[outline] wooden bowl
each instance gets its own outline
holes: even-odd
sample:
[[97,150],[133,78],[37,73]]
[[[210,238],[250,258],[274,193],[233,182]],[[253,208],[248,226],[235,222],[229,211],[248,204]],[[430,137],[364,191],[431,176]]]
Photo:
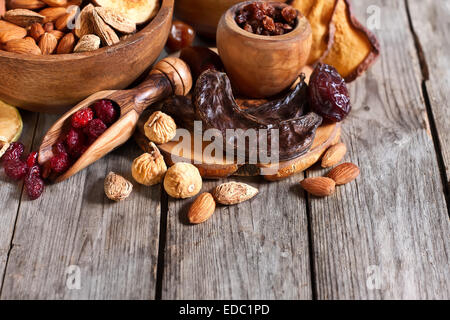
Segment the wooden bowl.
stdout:
[[[240,0],[176,0],[175,5],[175,15],[181,20],[193,26],[197,33],[206,37],[215,39],[217,27],[220,19],[224,12],[231,7],[231,6],[244,1]],[[288,0],[281,0],[278,2],[285,2]]]
[[142,74],[158,57],[163,49],[171,27],[173,12],[174,0],[162,0],[161,8],[156,17],[142,30],[128,39],[115,45],[90,52],[59,55],[41,56],[26,55],[0,51],[0,99],[10,104],[30,111],[55,113],[63,111],[96,92],[107,89],[122,89],[128,86]]
[[[217,33],[217,47],[221,58],[235,90],[242,95],[253,98],[266,98],[277,94],[291,86],[299,75],[302,69],[306,64],[310,52],[312,41],[312,34],[311,27],[307,19],[300,12],[296,27],[289,33],[279,36],[267,36],[257,35],[246,31],[237,25],[234,19],[236,11],[241,7],[253,1],[243,2],[228,9],[219,22]],[[270,2],[275,5],[283,7],[288,5],[282,3]]]

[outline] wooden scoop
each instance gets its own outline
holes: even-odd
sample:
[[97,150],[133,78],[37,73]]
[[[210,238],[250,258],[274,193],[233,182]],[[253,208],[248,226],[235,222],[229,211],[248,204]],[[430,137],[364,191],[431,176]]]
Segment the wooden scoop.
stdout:
[[135,88],[127,90],[114,90],[102,91],[94,94],[84,100],[61,117],[49,130],[44,137],[39,150],[39,156],[38,160],[39,164],[43,165],[49,161],[53,156],[53,145],[61,140],[62,135],[66,134],[69,129],[72,115],[79,110],[89,106],[101,99],[107,99],[116,103],[120,108],[120,118],[100,136],[95,141],[75,163],[66,172],[55,179],[55,182],[60,182],[67,179],[107,154],[117,147],[126,142],[133,134],[137,124],[139,117],[146,108],[152,104],[162,100],[174,94],[179,95],[186,95],[190,90],[192,86],[192,78],[189,68],[182,60],[172,57],[168,57],[156,64],[145,81]]

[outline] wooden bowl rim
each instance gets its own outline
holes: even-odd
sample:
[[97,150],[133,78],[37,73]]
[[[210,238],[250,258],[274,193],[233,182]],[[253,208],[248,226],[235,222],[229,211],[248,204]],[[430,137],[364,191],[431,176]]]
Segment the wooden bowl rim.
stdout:
[[[260,41],[264,41],[265,43],[272,42],[270,43],[277,42],[290,41],[294,40],[298,38],[303,38],[307,36],[312,33],[312,30],[308,20],[301,12],[297,10],[299,15],[297,18],[297,24],[295,28],[290,32],[282,35],[271,36],[261,35],[254,34],[244,30],[236,23],[234,18],[235,14],[238,9],[256,1],[247,1],[238,3],[229,8],[224,14],[221,19],[223,19],[223,24],[234,32],[239,34],[240,36],[251,39]],[[281,2],[277,2],[271,1],[267,3],[280,7],[286,7],[291,5]],[[221,24],[220,22],[218,28],[222,28]]]
[[47,55],[41,55],[21,54],[0,50],[0,58],[3,57],[19,61],[34,61],[55,62],[79,60],[101,55],[107,53],[111,50],[120,50],[134,43],[141,41],[142,38],[153,32],[153,31],[157,26],[161,26],[168,18],[170,19],[172,15],[170,10],[162,10],[168,8],[174,8],[174,0],[161,0],[161,6],[157,14],[147,26],[129,38],[122,41],[112,46],[107,46],[93,51],[78,53]]

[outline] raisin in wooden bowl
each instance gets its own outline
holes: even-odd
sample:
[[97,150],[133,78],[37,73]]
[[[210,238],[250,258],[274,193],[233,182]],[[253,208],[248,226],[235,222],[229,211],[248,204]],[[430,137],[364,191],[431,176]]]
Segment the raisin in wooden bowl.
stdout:
[[161,0],[161,7],[158,13],[149,24],[128,39],[121,41],[115,45],[88,52],[57,55],[37,56],[0,51],[0,100],[30,111],[58,113],[64,111],[95,92],[108,89],[124,89],[132,83],[157,59],[164,47],[171,27],[173,12],[174,0]]
[[[235,89],[242,95],[252,98],[264,98],[273,96],[290,87],[297,78],[306,64],[310,52],[312,41],[312,34],[311,27],[307,19],[299,12],[292,25],[292,29],[287,28],[280,36],[273,32],[255,31],[260,25],[255,25],[252,30],[245,30],[245,22],[239,25],[236,21],[238,16],[244,7],[255,1],[249,1],[237,4],[225,12],[220,21],[217,32],[217,47],[227,73]],[[275,2],[267,2],[279,11],[289,6],[283,3]]]

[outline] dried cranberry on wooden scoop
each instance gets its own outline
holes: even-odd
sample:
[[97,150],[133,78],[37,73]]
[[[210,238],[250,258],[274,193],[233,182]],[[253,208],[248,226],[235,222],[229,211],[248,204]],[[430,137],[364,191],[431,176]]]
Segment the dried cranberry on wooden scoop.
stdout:
[[312,110],[326,119],[337,122],[342,121],[349,113],[351,109],[351,106],[348,89],[344,80],[334,67],[326,64],[319,63],[314,70],[310,78],[309,87],[310,104]]

